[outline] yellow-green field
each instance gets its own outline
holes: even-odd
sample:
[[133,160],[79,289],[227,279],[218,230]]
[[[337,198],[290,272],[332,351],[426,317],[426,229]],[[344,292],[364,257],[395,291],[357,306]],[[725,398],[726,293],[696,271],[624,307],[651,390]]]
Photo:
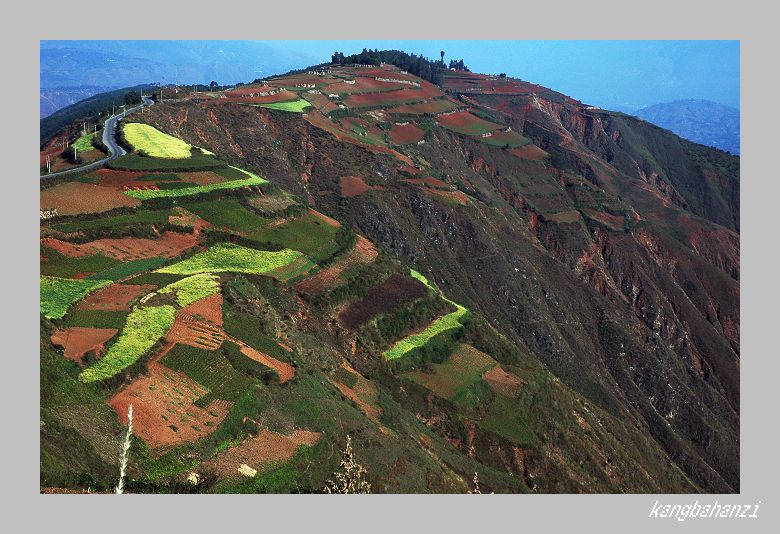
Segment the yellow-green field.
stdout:
[[144,152],[150,156],[161,158],[174,158],[178,159],[190,157],[192,146],[184,141],[164,133],[149,125],[138,123],[128,123],[123,126],[123,130],[125,138],[136,150]]

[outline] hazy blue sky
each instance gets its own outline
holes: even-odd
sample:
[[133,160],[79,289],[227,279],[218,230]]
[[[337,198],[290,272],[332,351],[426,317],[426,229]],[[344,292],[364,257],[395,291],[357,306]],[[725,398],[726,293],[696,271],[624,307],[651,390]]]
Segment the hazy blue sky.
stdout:
[[689,98],[706,99],[739,108],[740,53],[738,41],[285,41],[264,41],[271,46],[326,56],[336,49],[345,53],[358,52],[363,48],[398,49],[437,58],[441,49],[446,52],[445,59],[463,59],[472,71],[490,73],[505,72],[509,75],[549,87],[590,104],[611,108],[637,108],[660,102]]
[[463,59],[472,71],[496,74],[500,72],[554,89],[587,103],[610,109],[629,111],[657,103],[690,98],[710,100],[739,108],[739,41],[398,41],[353,40],[341,41],[41,41],[41,86],[110,85],[122,86],[162,81],[166,83],[207,83],[211,80],[231,84],[328,61],[335,50],[349,54],[365,48],[398,49],[438,59],[440,50],[446,51],[445,59]]

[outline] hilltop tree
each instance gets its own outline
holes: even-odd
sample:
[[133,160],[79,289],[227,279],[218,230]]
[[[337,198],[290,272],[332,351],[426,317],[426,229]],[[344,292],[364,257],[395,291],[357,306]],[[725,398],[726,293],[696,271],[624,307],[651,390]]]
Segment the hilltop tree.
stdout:
[[209,85],[209,86],[212,90],[212,91],[216,89],[218,87],[218,83],[217,82],[212,80]]
[[346,446],[340,464],[340,469],[332,474],[332,479],[327,481],[324,489],[325,493],[332,494],[366,494],[371,492],[371,486],[369,482],[365,480],[366,469],[355,461],[352,450],[351,441],[351,436],[347,435],[346,440]]
[[124,100],[125,104],[130,105],[140,104],[142,100],[141,95],[139,91],[130,91],[124,95]]
[[444,59],[445,53],[442,49],[442,51],[440,51],[441,61],[442,64],[444,64]]

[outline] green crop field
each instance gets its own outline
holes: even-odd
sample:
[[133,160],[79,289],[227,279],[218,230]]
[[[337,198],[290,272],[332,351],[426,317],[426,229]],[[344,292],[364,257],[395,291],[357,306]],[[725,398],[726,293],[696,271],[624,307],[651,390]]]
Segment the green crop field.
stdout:
[[457,347],[444,363],[439,364],[435,363],[430,365],[433,371],[432,373],[418,371],[406,372],[403,376],[427,388],[437,395],[448,400],[453,400],[456,396],[474,383],[482,380],[482,375],[487,371],[497,366],[498,362],[488,355],[468,345],[462,344]]
[[424,346],[435,336],[444,332],[461,328],[462,326],[461,320],[468,314],[468,309],[446,298],[427,278],[417,271],[410,269],[411,276],[422,282],[428,287],[438,293],[442,299],[456,307],[456,311],[438,318],[431,323],[426,329],[419,333],[407,337],[399,341],[392,347],[384,353],[384,357],[388,360],[393,360],[401,357],[413,349]]
[[77,139],[77,141],[72,145],[78,150],[76,151],[81,152],[88,151],[94,149],[92,143],[95,133],[89,133],[82,136]]
[[282,268],[302,258],[303,254],[298,251],[287,249],[279,251],[261,251],[233,244],[226,243],[216,245],[205,251],[172,265],[158,269],[157,272],[164,273],[189,275],[203,273],[230,272],[237,272],[253,274],[268,274],[277,269]]
[[176,371],[180,371],[205,388],[209,390],[208,394],[196,401],[196,405],[206,408],[213,399],[235,401],[256,382],[252,379],[238,372],[227,358],[219,351],[214,351],[178,344],[161,360],[162,364]]
[[105,165],[109,168],[117,170],[158,172],[188,172],[223,169],[228,167],[224,162],[211,155],[207,155],[196,148],[192,148],[190,157],[184,158],[157,158],[131,153],[110,161]]
[[126,140],[138,151],[142,151],[151,157],[164,158],[189,158],[191,155],[191,145],[182,140],[159,131],[151,125],[139,123],[128,123],[123,126],[123,132]]
[[241,232],[249,232],[269,223],[271,219],[259,216],[245,208],[239,201],[232,199],[218,199],[220,200],[186,203],[180,205],[218,228],[227,228]]
[[226,182],[217,183],[172,189],[148,190],[129,190],[124,193],[130,196],[142,200],[147,200],[157,198],[171,198],[189,196],[218,190],[233,189],[249,186],[261,185],[269,182],[268,181],[250,172],[241,170],[248,178]]
[[69,278],[81,273],[93,273],[103,271],[122,264],[117,260],[100,254],[78,257],[71,257],[61,254],[55,250],[45,247],[41,247],[41,252],[47,259],[40,263],[41,274],[63,278]]
[[336,239],[338,228],[327,224],[309,212],[275,227],[264,226],[247,234],[248,238],[260,242],[265,242],[298,250],[304,253],[315,261],[319,261],[330,256],[338,250]]
[[52,228],[67,233],[101,228],[118,227],[125,225],[138,224],[164,224],[168,223],[168,218],[170,214],[170,210],[147,210],[139,209],[132,213],[113,216],[103,217],[91,220],[75,220],[52,225]]
[[79,379],[84,382],[93,382],[108,379],[134,363],[150,349],[168,330],[173,323],[175,315],[175,307],[167,305],[155,307],[136,308],[128,315],[126,323],[117,341],[111,346],[103,357],[94,364],[80,373]]
[[299,99],[294,101],[281,102],[265,104],[261,104],[260,106],[265,108],[284,111],[301,113],[307,108],[312,106],[309,102],[303,99]]
[[203,273],[190,276],[186,278],[179,280],[160,289],[158,293],[165,294],[175,292],[177,303],[183,307],[214,294],[218,292],[220,287],[219,278],[215,275],[207,274]]
[[40,313],[49,319],[61,318],[66,314],[69,306],[78,301],[97,289],[107,286],[112,282],[103,280],[77,280],[47,276],[42,276],[40,282]]

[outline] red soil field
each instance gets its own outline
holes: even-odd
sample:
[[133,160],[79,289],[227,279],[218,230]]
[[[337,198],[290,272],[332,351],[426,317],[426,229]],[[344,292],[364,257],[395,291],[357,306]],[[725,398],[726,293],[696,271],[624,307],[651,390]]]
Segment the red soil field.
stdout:
[[41,238],[41,244],[66,256],[75,257],[100,254],[122,261],[126,261],[159,257],[172,258],[195,246],[198,241],[197,235],[166,231],[157,239],[136,238],[130,237],[111,239],[100,239],[83,244],[75,244],[49,237]]
[[353,330],[377,316],[389,313],[412,301],[425,296],[427,292],[425,285],[413,278],[397,274],[393,274],[384,281],[370,289],[364,297],[346,307],[338,316],[339,323],[347,329]]
[[463,104],[452,100],[448,98],[439,98],[441,99],[431,100],[424,102],[412,104],[408,104],[395,107],[388,110],[391,114],[411,114],[415,115],[422,114],[433,114],[451,111],[463,106]]
[[[350,94],[376,92],[396,90],[412,87],[408,84],[380,81],[371,77],[358,76],[354,78],[356,84],[348,84],[341,80],[338,80],[323,87],[322,92],[326,94],[335,93]],[[393,77],[385,73],[379,77]]]
[[223,316],[222,311],[223,301],[222,294],[218,292],[212,295],[199,300],[182,308],[181,313],[190,315],[209,322],[219,326],[223,326]]
[[40,194],[40,207],[43,209],[56,208],[60,215],[76,215],[86,213],[98,213],[120,207],[133,207],[141,205],[141,201],[124,194],[114,188],[79,182],[67,182],[43,190]]
[[467,111],[459,111],[446,115],[441,115],[437,118],[437,122],[441,125],[467,135],[478,135],[484,132],[491,131],[502,128],[502,126],[497,124],[486,121],[474,115]]
[[393,124],[390,133],[390,137],[394,144],[398,144],[415,143],[419,141],[423,138],[425,132],[414,123],[412,122],[405,125]]
[[127,425],[127,413],[129,404],[133,405],[133,418],[134,433],[146,442],[149,448],[157,454],[162,454],[169,448],[200,439],[215,430],[226,416],[230,406],[213,402],[206,410],[197,406],[193,403],[208,392],[182,373],[169,369],[158,362],[174,345],[168,343],[148,364],[148,375],[140,377],[118,391],[108,402],[118,415],[123,425]]
[[529,160],[536,161],[544,161],[549,155],[547,152],[533,144],[529,144],[519,148],[509,149],[509,152],[518,157]]
[[269,85],[244,85],[246,86],[239,87],[226,91],[223,93],[226,98],[243,97],[262,92],[269,92],[276,89],[276,88]]
[[483,377],[494,391],[500,394],[513,398],[517,398],[522,388],[527,382],[514,375],[510,374],[503,370],[499,365],[483,373]]
[[131,285],[115,283],[98,290],[88,295],[85,299],[78,303],[76,309],[81,310],[106,311],[126,311],[130,310],[130,304],[134,299],[146,295],[157,287],[153,285]]
[[357,176],[343,176],[340,180],[340,186],[341,196],[349,198],[361,195],[370,190],[383,190],[383,186],[370,186],[364,182],[363,177]]
[[304,293],[315,294],[322,292],[326,289],[343,283],[342,273],[351,268],[372,263],[378,255],[378,251],[372,242],[362,236],[357,236],[356,242],[354,248],[349,252],[337,260],[325,269],[319,271],[313,276],[296,284],[296,289]]
[[326,114],[338,109],[338,105],[327,96],[324,94],[317,94],[303,93],[301,96],[314,106],[318,110]]
[[214,469],[220,477],[240,476],[238,469],[241,465],[245,464],[256,470],[260,470],[264,464],[283,461],[291,459],[300,445],[313,446],[320,439],[320,433],[303,430],[296,430],[288,436],[277,433],[264,428],[255,436],[247,439],[237,446],[228,449],[218,454],[216,458],[201,465],[207,469]]
[[400,172],[409,174],[416,175],[424,171],[422,171],[422,170],[413,165],[412,166],[408,165],[402,165],[397,168]]
[[[140,172],[121,171],[103,168],[91,173],[88,176],[97,178],[99,185],[114,188],[120,190],[149,188],[150,186],[154,186],[155,182],[139,179],[146,175],[151,174],[157,174],[144,171]],[[181,172],[175,173],[180,177],[182,182],[190,182],[205,185],[224,182],[227,179],[212,171],[199,171],[195,172]],[[168,182],[172,180],[160,180],[159,182]]]
[[425,192],[431,195],[438,196],[457,203],[463,205],[468,205],[468,196],[461,191],[444,191],[433,189],[425,189]]
[[283,90],[273,95],[263,96],[256,96],[254,97],[237,95],[226,98],[223,102],[228,102],[226,101],[242,103],[264,104],[295,100],[299,97],[295,92]]
[[204,321],[192,320],[191,316],[177,316],[176,320],[166,335],[166,341],[191,346],[208,350],[215,350],[219,348],[224,340],[224,336],[221,329]]
[[443,95],[435,85],[423,81],[421,88],[408,88],[392,91],[373,93],[354,94],[349,96],[345,101],[346,105],[352,108],[381,105],[391,105],[425,100],[442,96]]
[[361,375],[345,362],[341,364],[341,368],[356,376],[356,382],[352,388],[336,380],[331,380],[343,395],[357,404],[360,409],[370,418],[377,422],[382,412],[380,408],[375,405],[378,395],[377,390],[371,382]]
[[51,342],[56,346],[63,347],[65,358],[75,361],[81,365],[85,354],[90,351],[94,351],[98,354],[102,353],[105,343],[109,341],[113,336],[117,334],[118,330],[111,328],[107,329],[78,327],[73,327],[65,329],[57,330],[51,335]]
[[242,341],[226,334],[226,338],[238,345],[242,354],[255,361],[265,366],[276,370],[279,376],[280,383],[281,385],[295,377],[295,368],[289,364],[278,360],[258,350],[251,347]]

